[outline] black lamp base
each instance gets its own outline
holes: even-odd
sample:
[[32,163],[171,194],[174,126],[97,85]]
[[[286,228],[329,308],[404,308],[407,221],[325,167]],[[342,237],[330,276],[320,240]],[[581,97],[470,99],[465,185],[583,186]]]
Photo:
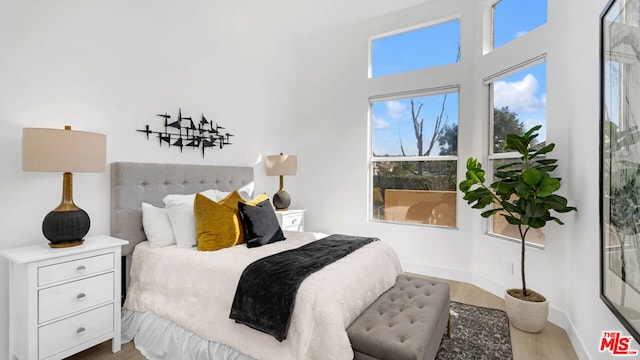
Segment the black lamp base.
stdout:
[[289,194],[285,191],[281,190],[274,194],[272,202],[277,211],[284,211],[288,210],[288,208],[291,202],[291,198]]
[[83,210],[79,208],[75,210],[59,211],[51,211],[44,219],[42,225],[42,230],[44,235],[50,242],[50,247],[55,248],[75,246],[82,244],[84,236],[88,233],[90,226],[90,220],[88,214]]

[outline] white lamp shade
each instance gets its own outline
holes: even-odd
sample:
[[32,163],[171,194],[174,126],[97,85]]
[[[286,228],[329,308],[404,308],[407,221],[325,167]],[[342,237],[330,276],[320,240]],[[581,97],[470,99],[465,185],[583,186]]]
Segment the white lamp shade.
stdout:
[[266,176],[287,176],[296,175],[297,171],[297,156],[293,155],[287,155],[281,154],[279,155],[272,155],[266,156],[265,164],[266,168]]
[[106,136],[102,134],[62,129],[32,128],[24,128],[22,142],[23,170],[28,171],[57,172],[104,172],[106,165]]

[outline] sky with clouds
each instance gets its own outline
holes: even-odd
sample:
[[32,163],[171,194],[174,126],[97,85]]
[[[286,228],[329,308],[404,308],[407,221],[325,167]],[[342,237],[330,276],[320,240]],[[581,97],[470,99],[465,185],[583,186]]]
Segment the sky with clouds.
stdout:
[[[402,156],[401,144],[407,156],[417,156],[417,143],[413,123],[411,99],[403,99],[372,103],[372,129],[372,141],[374,153],[378,156]],[[424,119],[423,146],[423,152],[426,150],[432,136],[436,120],[439,116],[444,102],[445,110],[442,116],[443,122],[450,126],[458,125],[458,92],[449,93],[418,97],[414,97],[414,112],[419,112],[419,119]],[[431,155],[438,155],[440,149],[436,147],[432,150]]]
[[[372,77],[453,63],[457,61],[458,46],[460,39],[459,21],[456,20],[422,29],[372,41]],[[546,139],[546,64],[542,63],[494,81],[494,105],[497,109],[507,105],[511,111],[515,111],[527,129],[539,124],[543,126],[539,133],[539,140]],[[417,155],[416,139],[412,120],[410,98],[372,103],[372,150],[378,156],[401,156],[400,142],[402,144],[406,155]],[[502,0],[495,6],[494,41],[496,48],[523,35],[546,22],[546,0]],[[426,147],[433,133],[435,119],[439,116],[443,103],[445,107],[444,116],[449,126],[458,125],[458,93],[448,93],[445,100],[445,94],[420,97],[413,97],[415,110],[422,104],[420,118],[424,119],[424,147]],[[432,150],[431,155],[438,155],[439,148]],[[429,49],[438,49],[437,53]]]
[[538,140],[543,142],[546,138],[546,63],[541,63],[532,67],[520,71],[507,77],[495,81],[493,85],[494,93],[494,107],[499,109],[505,106],[518,114],[518,119],[524,123],[525,129],[529,129],[537,125],[543,125],[539,132]]

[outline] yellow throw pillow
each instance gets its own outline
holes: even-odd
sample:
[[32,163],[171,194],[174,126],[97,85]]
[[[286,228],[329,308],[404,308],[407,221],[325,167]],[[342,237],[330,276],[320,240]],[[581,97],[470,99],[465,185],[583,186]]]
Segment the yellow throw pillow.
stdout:
[[223,204],[220,204],[197,193],[194,202],[194,213],[196,222],[197,248],[200,251],[213,251],[233,246],[237,244],[239,240],[243,235],[239,222],[237,210]]
[[196,220],[197,248],[201,251],[213,251],[243,243],[244,243],[244,230],[241,223],[238,211],[238,202],[254,206],[263,201],[268,199],[266,192],[253,199],[248,201],[243,199],[236,190],[218,202],[217,203],[202,195],[196,197],[194,201],[194,212]]
[[242,203],[254,206],[263,201],[268,199],[267,193],[263,193],[257,197],[251,200],[246,200],[241,197],[237,191],[233,191],[224,198],[217,203],[222,204],[231,207],[237,210],[238,208],[238,202],[242,202]]
[[223,199],[217,203],[222,204],[234,209],[237,219],[237,223],[239,224],[239,228],[240,236],[237,244],[241,244],[245,242],[244,235],[244,229],[241,222],[238,210],[238,202],[254,206],[263,201],[269,199],[266,193],[263,193],[255,198],[251,200],[245,200],[241,197],[237,191],[233,191]]

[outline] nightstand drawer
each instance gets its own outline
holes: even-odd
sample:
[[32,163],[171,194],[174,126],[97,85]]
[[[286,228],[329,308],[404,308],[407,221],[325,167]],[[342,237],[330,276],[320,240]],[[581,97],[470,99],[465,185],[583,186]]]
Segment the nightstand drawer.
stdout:
[[298,213],[296,214],[290,214],[282,216],[282,227],[284,230],[295,231],[301,231],[303,228],[303,219],[304,221],[303,213]]
[[42,267],[38,268],[38,285],[42,286],[48,284],[71,279],[95,273],[102,271],[109,270],[114,268],[114,257],[113,253],[109,253],[102,255],[89,257],[75,260]]
[[105,274],[52,287],[45,289],[39,291],[38,295],[39,299],[38,304],[38,316],[39,324],[61,316],[85,309],[114,299],[114,273]]
[[39,340],[39,359],[43,359],[93,339],[99,336],[107,334],[114,331],[114,312],[113,304],[108,305],[91,311],[86,312],[70,318],[44,326],[38,329]]

